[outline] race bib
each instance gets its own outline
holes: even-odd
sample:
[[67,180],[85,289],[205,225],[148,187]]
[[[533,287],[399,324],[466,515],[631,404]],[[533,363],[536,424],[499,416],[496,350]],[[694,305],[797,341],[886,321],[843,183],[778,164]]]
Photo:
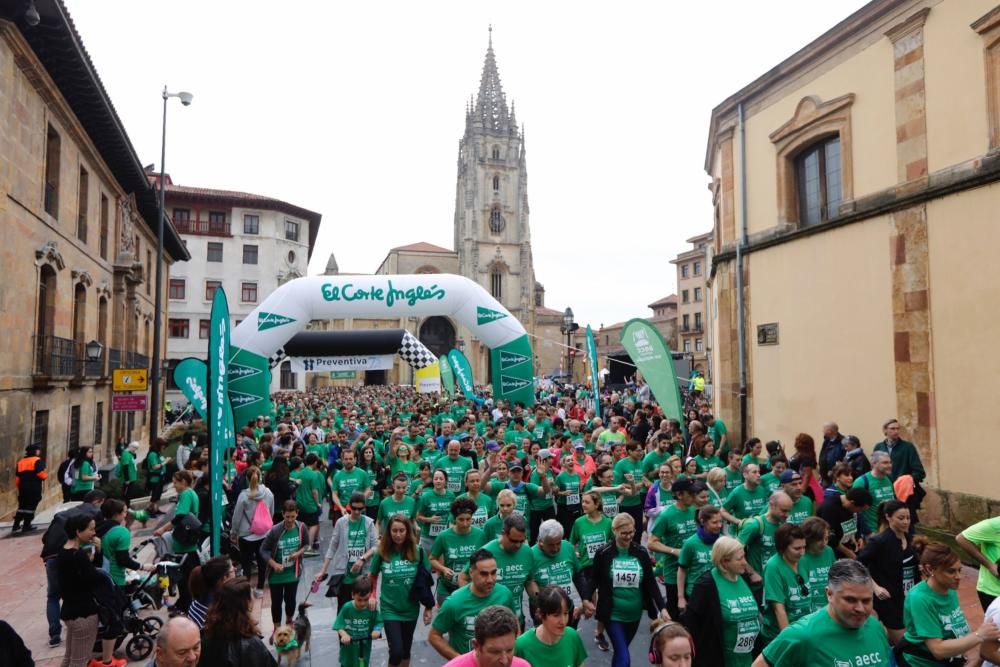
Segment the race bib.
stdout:
[[348,547],[347,552],[348,563],[353,563],[361,560],[367,550],[363,547]]
[[605,501],[603,504],[603,511],[604,515],[608,517],[613,519],[619,512],[618,506],[617,499],[610,501]]
[[733,651],[737,654],[746,654],[751,652],[755,644],[756,638],[759,633],[759,622],[755,619],[751,620],[739,621],[737,627],[737,633]]
[[447,486],[448,490],[456,494],[462,492],[462,481],[459,479],[453,480],[449,479]]
[[443,532],[446,528],[446,524],[442,522],[438,523],[429,524],[429,534],[431,537],[435,537]]
[[480,509],[472,516],[472,526],[482,529],[485,525],[487,518],[486,513]]
[[853,516],[852,518],[841,523],[841,527],[843,535],[840,543],[847,544],[853,541],[855,533],[857,532],[857,520]]
[[576,505],[580,504],[580,493],[574,493],[566,496],[566,501],[567,505]]
[[587,543],[586,548],[587,555],[590,560],[593,560],[596,554],[604,544],[603,542],[599,542],[595,543]]
[[612,581],[614,587],[623,588],[639,588],[640,571],[640,567],[636,561],[624,561],[617,559],[613,562],[612,569]]

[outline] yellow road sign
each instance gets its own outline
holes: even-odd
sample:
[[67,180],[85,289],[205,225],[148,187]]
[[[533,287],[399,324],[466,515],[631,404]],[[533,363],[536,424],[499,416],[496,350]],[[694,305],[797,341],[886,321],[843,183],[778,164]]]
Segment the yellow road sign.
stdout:
[[145,391],[147,388],[147,369],[113,369],[113,391]]

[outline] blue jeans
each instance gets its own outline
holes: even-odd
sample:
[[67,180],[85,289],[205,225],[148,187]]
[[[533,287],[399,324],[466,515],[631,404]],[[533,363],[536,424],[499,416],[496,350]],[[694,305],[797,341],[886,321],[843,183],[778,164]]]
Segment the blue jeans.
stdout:
[[612,646],[612,667],[630,667],[631,664],[629,652],[629,645],[636,634],[639,626],[639,621],[632,622],[610,621],[606,627]]
[[60,601],[61,597],[59,587],[57,568],[57,558],[53,557],[48,559],[44,563],[47,581],[47,593],[46,614],[49,627],[49,634],[50,638],[61,638],[60,606]]

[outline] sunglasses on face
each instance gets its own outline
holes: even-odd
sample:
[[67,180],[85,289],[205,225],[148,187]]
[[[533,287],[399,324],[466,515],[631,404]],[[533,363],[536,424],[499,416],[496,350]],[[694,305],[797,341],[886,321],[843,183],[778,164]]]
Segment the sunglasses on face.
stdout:
[[801,574],[796,574],[796,580],[800,587],[800,593],[804,596],[809,596],[809,590]]
[[364,511],[365,507],[363,506],[351,505],[350,507],[352,511],[357,511],[359,512]]

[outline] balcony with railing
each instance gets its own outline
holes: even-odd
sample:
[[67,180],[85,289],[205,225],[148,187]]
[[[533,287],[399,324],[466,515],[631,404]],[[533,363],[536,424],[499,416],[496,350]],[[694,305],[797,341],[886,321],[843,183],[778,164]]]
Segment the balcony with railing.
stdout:
[[88,359],[86,352],[86,344],[75,340],[52,336],[34,336],[34,354],[33,375],[52,378],[98,378],[104,376],[105,354],[103,350],[97,359]]
[[150,369],[150,364],[149,357],[135,352],[127,352],[111,348],[109,356],[109,372],[116,369]]
[[207,220],[174,220],[174,224],[178,232],[184,234],[191,234],[213,236],[231,236],[231,225],[229,221]]

